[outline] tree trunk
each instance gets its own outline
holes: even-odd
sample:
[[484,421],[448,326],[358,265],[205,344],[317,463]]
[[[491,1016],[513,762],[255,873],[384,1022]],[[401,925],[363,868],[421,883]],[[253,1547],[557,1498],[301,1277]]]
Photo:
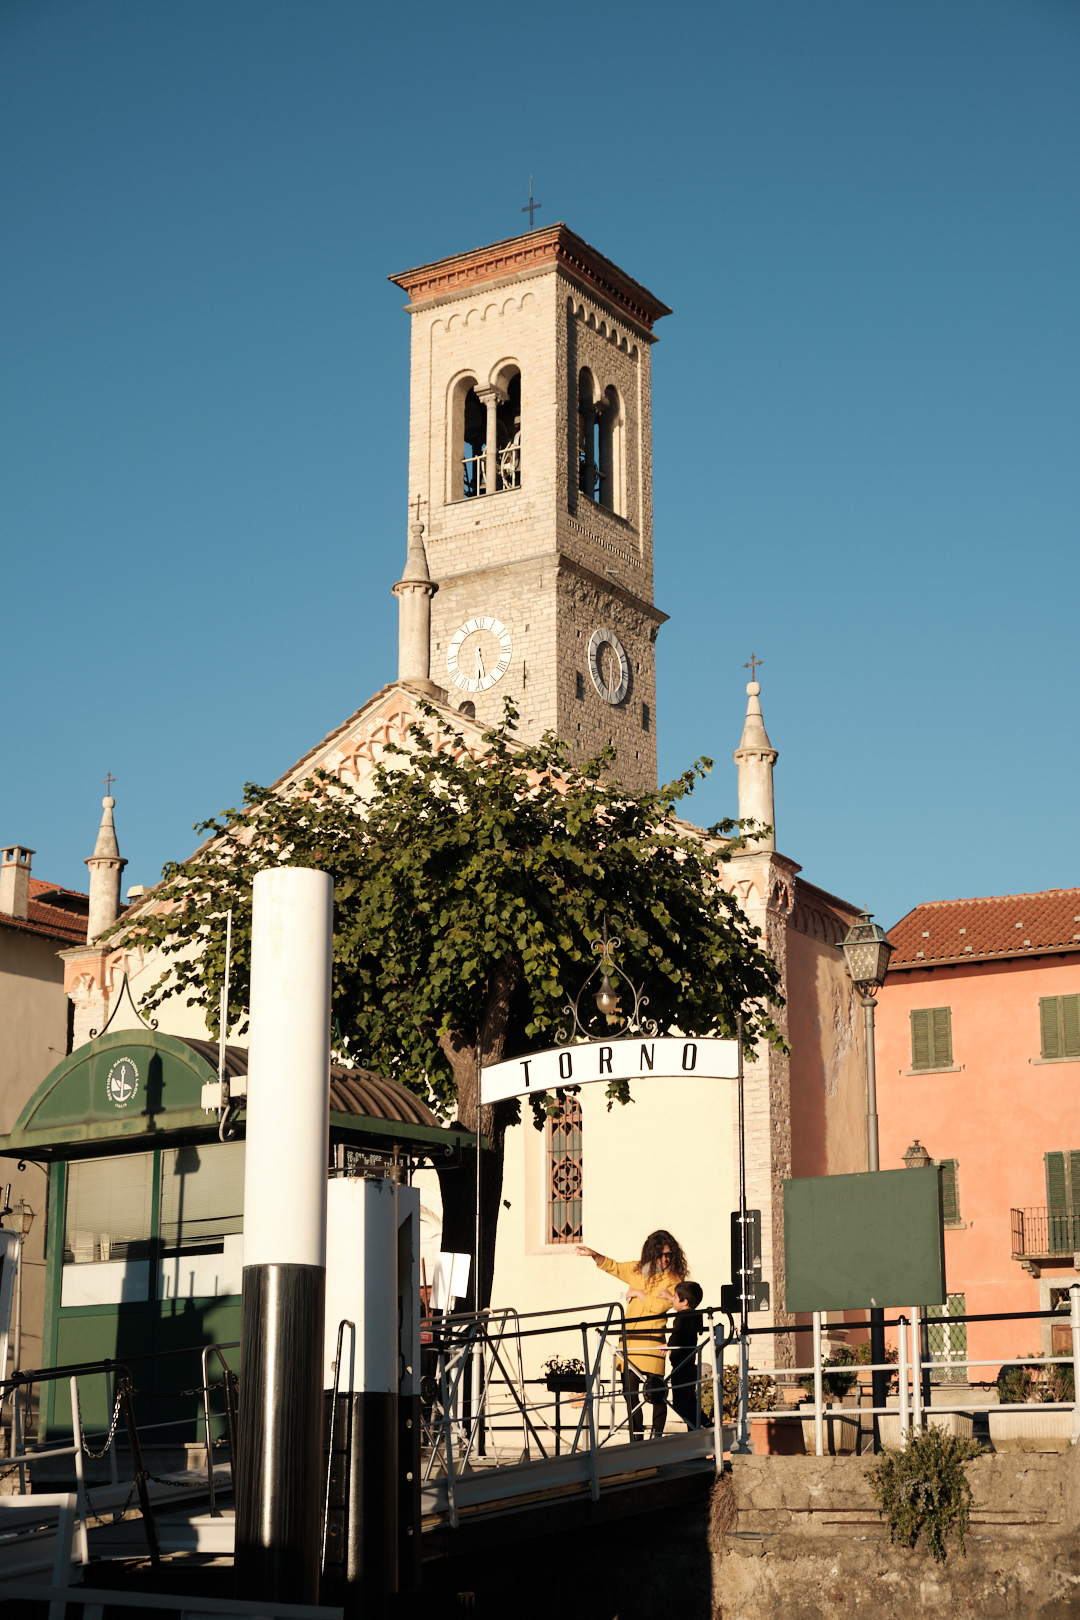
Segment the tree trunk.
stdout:
[[[495,1245],[502,1192],[505,1133],[514,1111],[504,1104],[478,1109],[477,1043],[463,1032],[456,1030],[440,1038],[440,1045],[454,1071],[458,1089],[458,1122],[470,1131],[479,1131],[488,1144],[481,1157],[481,1261],[476,1263],[476,1155],[473,1149],[462,1149],[460,1166],[437,1166],[443,1206],[443,1251],[470,1254],[473,1259],[469,1304],[472,1309],[483,1309],[490,1301],[494,1270]],[[518,976],[518,964],[510,955],[503,958],[489,980],[485,997],[479,1038],[480,1058],[484,1068],[502,1059],[512,995]]]

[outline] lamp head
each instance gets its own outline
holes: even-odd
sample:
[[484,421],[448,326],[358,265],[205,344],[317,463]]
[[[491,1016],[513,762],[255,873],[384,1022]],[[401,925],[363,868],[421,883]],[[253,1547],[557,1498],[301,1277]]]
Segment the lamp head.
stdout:
[[842,944],[849,974],[856,988],[868,992],[881,986],[884,982],[893,946],[881,928],[871,920],[872,914],[865,910],[858,921],[850,929]]

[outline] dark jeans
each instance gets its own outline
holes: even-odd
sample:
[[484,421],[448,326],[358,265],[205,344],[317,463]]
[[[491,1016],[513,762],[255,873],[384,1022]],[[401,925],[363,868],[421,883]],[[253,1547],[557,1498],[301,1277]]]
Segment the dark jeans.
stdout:
[[671,1404],[690,1429],[696,1429],[698,1425],[697,1359],[695,1350],[672,1353],[670,1378]]
[[651,1436],[656,1437],[663,1434],[667,1407],[665,1379],[659,1375],[653,1374],[643,1375],[631,1364],[624,1369],[623,1386],[630,1418],[631,1438],[643,1438],[644,1416],[640,1398],[652,1405]]

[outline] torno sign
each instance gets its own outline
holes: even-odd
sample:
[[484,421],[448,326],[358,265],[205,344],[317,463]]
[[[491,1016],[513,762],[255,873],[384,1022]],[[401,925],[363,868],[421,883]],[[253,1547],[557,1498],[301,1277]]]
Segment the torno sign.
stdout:
[[514,1096],[595,1082],[689,1075],[711,1079],[733,1079],[738,1076],[736,1041],[711,1038],[668,1037],[660,1038],[625,1038],[608,1042],[598,1041],[568,1045],[504,1061],[481,1071],[481,1104],[486,1105]]

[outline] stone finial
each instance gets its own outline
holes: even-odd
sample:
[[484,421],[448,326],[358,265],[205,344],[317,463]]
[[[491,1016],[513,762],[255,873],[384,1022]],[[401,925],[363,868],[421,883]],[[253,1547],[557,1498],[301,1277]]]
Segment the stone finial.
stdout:
[[90,869],[87,944],[92,944],[116,921],[120,913],[120,888],[122,872],[128,861],[120,857],[113,816],[116,801],[110,794],[102,800],[103,812],[93,855],[84,861]]
[[399,601],[399,681],[422,687],[433,695],[440,695],[440,689],[430,680],[430,636],[431,600],[439,587],[431,579],[423,539],[424,525],[417,521],[410,524],[410,535],[405,569],[402,578],[391,588]]
[[[759,701],[760,685],[755,679],[746,684],[748,703],[741,742],[733,757],[739,768],[738,787],[738,819],[749,819],[774,828],[773,768],[779,755],[768,738]],[[775,850],[775,833],[771,832],[761,838],[752,840],[747,847],[757,850]]]

